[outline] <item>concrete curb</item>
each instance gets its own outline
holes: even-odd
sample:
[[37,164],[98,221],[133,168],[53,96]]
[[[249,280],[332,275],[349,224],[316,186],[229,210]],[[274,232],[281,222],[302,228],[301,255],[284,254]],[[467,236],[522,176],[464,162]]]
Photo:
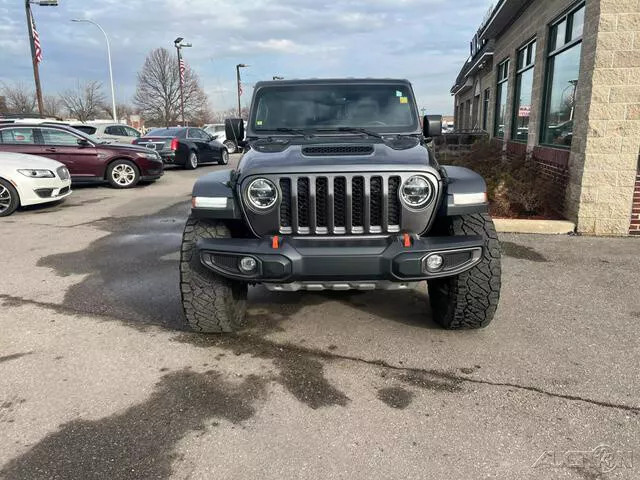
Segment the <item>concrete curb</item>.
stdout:
[[574,232],[576,226],[573,222],[561,220],[539,220],[517,219],[494,219],[494,223],[497,231],[503,233],[519,233],[542,234],[566,234]]

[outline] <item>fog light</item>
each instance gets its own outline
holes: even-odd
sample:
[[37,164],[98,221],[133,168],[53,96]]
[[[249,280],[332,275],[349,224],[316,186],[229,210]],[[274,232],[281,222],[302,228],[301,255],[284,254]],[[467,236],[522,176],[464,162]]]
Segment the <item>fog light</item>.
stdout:
[[239,262],[239,267],[242,272],[247,273],[253,273],[256,271],[257,265],[257,260],[252,257],[242,257]]
[[435,272],[441,269],[443,265],[444,261],[443,257],[438,254],[434,254],[427,257],[425,263],[427,270],[431,272]]

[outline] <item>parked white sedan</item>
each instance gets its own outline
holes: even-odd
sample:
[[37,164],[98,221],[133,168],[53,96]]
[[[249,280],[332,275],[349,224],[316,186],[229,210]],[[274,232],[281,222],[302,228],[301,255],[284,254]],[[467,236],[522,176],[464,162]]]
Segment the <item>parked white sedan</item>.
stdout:
[[20,206],[32,205],[58,201],[71,194],[71,182],[69,171],[62,163],[40,156],[17,153],[0,152],[0,217],[11,215]]

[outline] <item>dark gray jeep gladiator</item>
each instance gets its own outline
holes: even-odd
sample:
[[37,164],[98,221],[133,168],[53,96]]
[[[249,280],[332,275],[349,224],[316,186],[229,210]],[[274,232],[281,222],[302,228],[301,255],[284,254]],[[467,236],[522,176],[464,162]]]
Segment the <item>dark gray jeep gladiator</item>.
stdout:
[[421,124],[411,84],[407,80],[334,79],[257,82],[246,127],[241,119],[226,120],[227,138],[236,138],[246,150],[236,169],[215,171],[198,179],[193,189],[191,213],[185,227],[181,251],[181,295],[186,320],[192,329],[202,332],[231,332],[243,327],[248,286],[259,284],[273,291],[419,288],[426,280],[432,318],[445,329],[482,328],[492,321],[499,299],[501,279],[500,248],[493,222],[489,216],[485,180],[469,169],[438,164],[432,148],[432,137],[441,134],[441,116],[425,116]]

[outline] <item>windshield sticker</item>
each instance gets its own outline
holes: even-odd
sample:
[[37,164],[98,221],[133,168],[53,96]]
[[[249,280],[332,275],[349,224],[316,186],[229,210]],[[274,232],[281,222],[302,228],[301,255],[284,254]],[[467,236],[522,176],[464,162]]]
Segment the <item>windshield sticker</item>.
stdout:
[[256,125],[261,126],[263,123],[263,121],[261,120],[257,120],[256,123]]
[[408,97],[401,96],[399,99],[400,103],[403,104],[408,104]]
[[396,97],[402,97],[403,95],[401,91],[397,90],[396,91]]

